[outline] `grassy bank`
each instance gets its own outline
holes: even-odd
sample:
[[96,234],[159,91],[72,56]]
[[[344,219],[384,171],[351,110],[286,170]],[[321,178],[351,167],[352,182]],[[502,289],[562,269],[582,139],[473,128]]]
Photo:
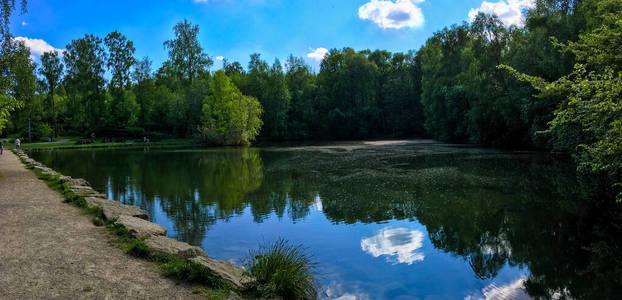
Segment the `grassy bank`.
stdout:
[[[76,149],[99,148],[135,148],[152,147],[175,146],[192,146],[201,144],[199,140],[193,139],[174,138],[170,139],[164,139],[160,141],[146,143],[133,141],[119,142],[103,142],[101,139],[89,144],[76,144],[80,140],[76,138],[71,138],[66,140],[55,142],[27,143],[22,143],[21,148],[23,150],[42,150],[65,149]],[[5,145],[6,149],[15,149],[15,144],[8,144],[10,145]]]

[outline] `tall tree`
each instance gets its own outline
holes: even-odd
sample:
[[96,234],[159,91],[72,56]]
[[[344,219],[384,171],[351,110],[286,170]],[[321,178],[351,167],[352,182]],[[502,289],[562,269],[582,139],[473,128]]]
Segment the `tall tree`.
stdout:
[[110,70],[112,74],[110,85],[115,88],[123,89],[130,83],[130,70],[136,62],[134,56],[135,49],[132,41],[129,40],[123,35],[117,31],[113,31],[105,37],[104,42],[108,49],[107,66]]
[[134,66],[134,70],[132,74],[132,78],[134,82],[133,89],[140,111],[138,115],[138,122],[139,126],[146,130],[149,129],[153,129],[155,121],[153,118],[155,95],[156,88],[154,79],[151,72],[151,65],[152,63],[148,57],[146,57],[141,60],[137,61]]
[[178,93],[182,96],[177,98],[174,109],[177,111],[173,116],[176,124],[176,130],[180,135],[190,136],[194,134],[201,118],[201,109],[203,100],[209,88],[207,82],[209,78],[209,68],[214,62],[204,53],[198,39],[199,27],[185,20],[174,26],[175,38],[167,41],[163,45],[168,49],[169,59],[162,67],[162,75],[161,79],[165,79],[169,88],[174,92]]
[[288,121],[288,138],[293,139],[305,139],[312,137],[312,124],[314,117],[313,101],[315,97],[317,88],[315,77],[310,68],[303,59],[290,55],[286,63],[286,73],[285,77],[290,96],[291,97],[287,119]]
[[212,66],[213,62],[203,51],[198,40],[199,29],[198,25],[193,25],[184,18],[184,21],[176,24],[173,29],[174,30],[175,38],[164,42],[164,46],[168,51],[170,67],[175,77],[187,85],[194,79],[198,77],[201,73],[206,72],[208,68]]
[[57,51],[43,53],[41,57],[41,66],[39,69],[39,73],[44,77],[44,86],[47,92],[47,101],[51,111],[51,116],[50,120],[53,125],[53,135],[57,137],[57,115],[54,97],[56,89],[59,85],[62,77],[64,67]]
[[13,118],[14,128],[20,135],[29,137],[29,141],[32,139],[31,124],[40,120],[33,118],[41,116],[34,112],[40,108],[35,102],[36,78],[35,72],[36,68],[36,64],[30,60],[31,51],[26,47],[22,41],[18,41],[12,40],[9,47],[10,51],[9,56],[10,65],[9,66],[11,86],[9,92],[10,96],[19,101],[22,105],[21,109],[17,110]]
[[112,98],[109,104],[110,110],[110,127],[122,130],[132,127],[137,120],[137,112],[138,108],[136,103],[135,96],[132,91],[126,88],[130,83],[131,75],[130,70],[136,61],[134,56],[135,49],[131,41],[117,31],[113,31],[105,37],[104,42],[108,49],[107,65],[111,72],[112,76],[109,84],[109,88]]
[[4,41],[9,40],[11,36],[9,27],[10,23],[10,18],[14,10],[19,7],[22,14],[27,12],[27,0],[20,0],[20,5],[16,6],[16,0],[1,0],[0,5],[0,34],[4,40]]
[[82,38],[72,41],[66,46],[66,50],[63,58],[66,68],[65,86],[69,97],[69,103],[68,108],[71,119],[71,127],[78,133],[84,134],[101,129],[105,124],[106,111],[105,98],[105,82],[104,75],[105,71],[104,67],[106,59],[101,39],[89,33]]
[[[12,49],[11,42],[11,36],[9,28],[10,22],[10,18],[14,10],[18,7],[15,0],[1,0],[0,5],[0,132],[3,130],[10,117],[11,112],[23,105],[11,95],[9,91],[11,88],[11,79],[12,75],[10,70]],[[27,6],[27,0],[21,0],[20,5],[21,13],[25,13]]]
[[269,70],[265,86],[262,87],[263,92],[260,101],[265,110],[264,117],[264,127],[263,132],[265,136],[271,139],[284,139],[287,134],[287,116],[289,109],[290,101],[290,97],[282,67],[281,62],[277,59]]

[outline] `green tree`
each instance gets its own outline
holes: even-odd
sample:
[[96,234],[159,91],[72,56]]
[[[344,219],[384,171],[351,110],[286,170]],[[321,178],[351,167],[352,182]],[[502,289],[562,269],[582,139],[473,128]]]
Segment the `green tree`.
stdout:
[[315,117],[314,109],[313,107],[317,89],[316,78],[309,67],[302,58],[295,57],[290,55],[286,63],[286,75],[285,73],[286,84],[291,98],[287,117],[288,123],[288,138],[293,139],[307,139],[312,137],[312,123]]
[[125,130],[134,126],[136,122],[139,108],[136,102],[136,98],[132,91],[126,88],[130,84],[131,74],[131,68],[137,62],[133,56],[135,51],[133,43],[117,31],[113,31],[106,36],[104,40],[105,45],[108,47],[107,66],[110,70],[112,75],[109,85],[109,89],[112,100],[108,102],[110,113],[109,128],[115,128],[120,131]]
[[233,82],[240,90],[244,94],[248,94],[247,74],[244,69],[242,65],[238,62],[229,63],[227,59],[223,59],[223,70],[225,73]]
[[203,106],[203,115],[202,124],[199,129],[202,137],[207,143],[218,145],[248,145],[259,133],[262,123],[261,118],[262,108],[258,100],[252,97],[242,95],[239,90],[224,73],[225,72],[221,70],[216,72],[210,81],[210,88],[213,93],[205,98]]
[[[539,97],[561,96],[565,99],[556,110],[554,117],[546,131],[552,138],[557,147],[574,152],[579,165],[579,170],[585,174],[596,175],[597,183],[604,184],[604,189],[616,192],[618,201],[622,201],[622,131],[622,62],[619,53],[622,42],[622,0],[606,0],[591,3],[596,10],[596,19],[590,19],[590,30],[580,35],[578,41],[565,44],[556,43],[562,50],[574,54],[578,62],[571,73],[551,83],[541,77],[525,75],[508,66],[502,66],[521,80],[529,82],[539,93]],[[587,179],[595,176],[586,176]]]
[[193,25],[184,18],[184,21],[176,24],[173,29],[174,30],[175,38],[164,42],[165,49],[168,49],[169,61],[173,76],[187,85],[204,72],[214,63],[203,51],[198,40],[199,29],[198,25]]
[[154,109],[154,102],[156,98],[156,88],[155,81],[151,73],[151,62],[147,56],[141,60],[137,61],[134,66],[134,70],[132,74],[132,78],[134,82],[133,87],[134,94],[136,95],[136,101],[139,106],[140,111],[138,114],[138,125],[147,130],[153,129],[155,125],[155,121],[153,117]]
[[264,87],[262,85],[262,94],[259,100],[265,110],[263,117],[264,127],[263,132],[266,137],[277,140],[284,139],[287,135],[287,116],[289,109],[290,101],[290,97],[282,66],[277,58],[269,70],[267,76]]
[[434,34],[420,50],[422,61],[422,102],[426,119],[425,124],[427,132],[435,138],[445,141],[463,142],[467,140],[465,113],[468,109],[468,100],[463,85],[458,81],[458,77],[462,70],[462,52],[469,42],[468,34],[470,29],[465,25],[450,27]]
[[325,137],[342,139],[365,138],[372,137],[378,133],[379,113],[377,107],[378,83],[379,69],[373,62],[369,61],[365,53],[358,53],[349,47],[340,51],[336,49],[331,50],[323,60],[318,78],[317,114],[323,116],[318,122]]
[[162,79],[165,79],[169,88],[173,91],[182,95],[175,104],[174,109],[178,110],[174,115],[176,125],[175,129],[179,134],[188,136],[193,134],[201,119],[201,113],[203,98],[205,97],[208,85],[209,73],[208,69],[212,66],[213,62],[203,51],[198,40],[199,27],[185,20],[174,26],[175,38],[167,41],[163,45],[168,49],[169,59],[161,68]]
[[49,120],[53,125],[53,135],[57,136],[58,133],[57,128],[57,114],[54,96],[55,92],[61,81],[64,67],[57,52],[45,52],[41,57],[41,66],[39,69],[39,73],[44,79],[44,87],[47,93],[47,104],[51,111]]
[[[3,130],[9,120],[11,112],[21,107],[23,103],[21,103],[11,95],[10,90],[12,87],[11,79],[12,75],[10,68],[11,63],[12,43],[12,39],[9,26],[10,24],[10,18],[14,10],[18,8],[15,0],[2,0],[0,3],[0,85],[0,132]],[[21,14],[26,13],[27,4],[27,0],[20,0]]]
[[36,83],[36,77],[35,73],[36,67],[35,63],[30,60],[31,52],[21,41],[12,40],[7,47],[9,52],[5,54],[9,62],[9,72],[10,88],[8,92],[12,98],[21,103],[21,107],[12,115],[13,130],[22,136],[28,136],[30,142],[32,138],[31,124],[38,122],[41,116],[40,112],[40,108],[36,100],[39,100],[35,97]]
[[93,35],[89,34],[80,39],[74,40],[66,46],[66,50],[63,58],[65,63],[66,68],[65,87],[67,91],[69,99],[68,108],[69,120],[72,129],[78,133],[86,134],[89,132],[101,130],[105,122],[106,113],[105,92],[105,81],[104,77],[105,53],[101,43],[101,39]]

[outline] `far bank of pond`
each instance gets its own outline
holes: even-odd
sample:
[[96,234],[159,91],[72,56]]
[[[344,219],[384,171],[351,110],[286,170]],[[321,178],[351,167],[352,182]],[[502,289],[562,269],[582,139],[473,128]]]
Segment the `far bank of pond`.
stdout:
[[165,227],[171,237],[203,247],[214,258],[240,263],[258,243],[282,237],[309,247],[319,265],[322,298],[343,297],[399,299],[435,297],[457,299],[477,299],[502,295],[523,298],[568,294],[578,298],[604,298],[619,295],[621,283],[616,270],[620,270],[620,220],[618,207],[588,200],[588,189],[577,181],[574,166],[567,158],[540,153],[511,153],[468,146],[443,144],[432,141],[399,141],[395,142],[341,143],[337,145],[232,149],[174,149],[168,148],[41,150],[32,152],[33,158],[64,174],[85,179],[110,198],[141,207],[149,212],[155,222]]

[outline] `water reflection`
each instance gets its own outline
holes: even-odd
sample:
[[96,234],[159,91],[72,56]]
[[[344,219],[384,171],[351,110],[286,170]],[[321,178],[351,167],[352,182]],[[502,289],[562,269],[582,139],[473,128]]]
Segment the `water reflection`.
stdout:
[[[208,238],[212,248],[234,249],[238,256],[266,235],[289,235],[317,248],[320,258],[331,264],[348,265],[344,268],[333,268],[330,272],[342,272],[338,287],[326,280],[330,298],[365,294],[372,298],[391,298],[414,294],[423,296],[446,291],[445,298],[463,298],[478,285],[476,297],[487,297],[501,291],[508,295],[519,295],[519,290],[535,298],[571,296],[577,298],[613,298],[621,294],[622,250],[622,210],[615,202],[587,200],[587,188],[576,181],[572,165],[565,160],[541,155],[507,154],[469,148],[446,147],[430,149],[420,145],[422,149],[402,148],[397,151],[357,151],[345,153],[331,153],[300,151],[264,151],[256,149],[174,150],[152,149],[148,152],[128,150],[51,151],[34,153],[35,158],[66,174],[87,179],[97,188],[126,203],[140,205],[165,224],[174,237],[200,246]],[[470,272],[468,279],[450,271],[452,264],[459,264]],[[393,264],[375,264],[370,259],[381,256]],[[406,268],[413,264],[429,273],[421,275]],[[229,237],[226,242],[220,242],[210,236]],[[423,278],[433,281],[421,288]],[[502,275],[509,270],[518,270],[510,276]],[[502,285],[495,281],[504,276]]]
[[361,249],[374,257],[378,257],[384,255],[389,256],[386,260],[395,263],[404,263],[410,265],[415,262],[424,260],[424,254],[418,251],[422,247],[424,235],[422,232],[415,230],[409,230],[406,228],[394,228],[392,229],[386,228],[381,230],[374,236],[361,240]]
[[[465,300],[527,300],[531,299],[527,293],[525,286],[526,277],[522,277],[518,279],[505,285],[499,286],[493,283],[487,286],[481,290],[481,296],[479,293],[465,297]],[[554,297],[554,299],[560,299],[560,297]]]

